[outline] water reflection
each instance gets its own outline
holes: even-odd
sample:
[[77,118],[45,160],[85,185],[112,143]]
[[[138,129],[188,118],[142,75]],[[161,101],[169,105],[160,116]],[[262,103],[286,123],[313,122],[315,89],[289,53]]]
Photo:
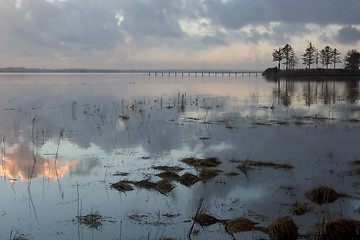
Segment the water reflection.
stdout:
[[[354,196],[358,190],[353,183],[356,176],[349,174],[351,170],[350,162],[360,157],[359,140],[353,133],[359,129],[358,121],[359,81],[318,80],[314,81],[282,79],[265,81],[262,77],[184,78],[150,77],[136,74],[124,75],[51,75],[44,75],[0,76],[0,95],[1,175],[6,179],[20,179],[12,187],[21,192],[23,180],[33,180],[29,195],[34,208],[41,204],[44,208],[37,208],[38,226],[31,225],[29,229],[41,229],[33,232],[44,238],[54,235],[55,229],[59,232],[57,224],[44,224],[44,219],[51,219],[50,210],[59,222],[72,221],[81,202],[84,214],[95,209],[112,220],[102,226],[107,230],[91,232],[98,238],[104,238],[106,232],[108,238],[115,239],[119,234],[119,226],[126,225],[126,229],[121,229],[122,238],[134,238],[133,233],[139,233],[135,238],[145,237],[164,222],[164,233],[174,234],[183,240],[198,200],[203,196],[208,211],[221,218],[249,217],[265,226],[276,216],[289,214],[289,205],[296,200],[303,202],[307,201],[302,193],[316,185],[325,184]],[[122,180],[136,181],[148,179],[154,182],[160,180],[153,165],[181,166],[185,169],[180,174],[187,172],[198,175],[200,170],[180,162],[183,157],[215,157],[221,160],[218,177],[197,183],[190,188],[175,182],[176,188],[168,195],[139,188],[126,194],[109,188],[110,184]],[[238,166],[247,159],[253,161],[261,161],[292,164],[295,168],[290,170],[254,167],[245,174],[238,170]],[[354,199],[346,199],[331,204],[329,215],[353,217],[358,201]],[[307,216],[311,221],[298,220],[304,231],[310,229],[312,223],[324,217],[319,206],[315,206],[316,210]],[[77,236],[72,224],[64,224],[60,228],[65,239]],[[6,204],[0,208],[10,211],[17,204],[21,206],[22,201],[3,200]],[[19,196],[3,181],[2,190],[14,198]],[[215,238],[221,238],[225,235],[222,229],[218,228],[210,233]],[[8,224],[1,219],[4,232],[16,222],[12,217]],[[162,221],[162,215],[168,213],[178,216],[171,220]],[[44,182],[43,178],[56,179],[56,183]],[[129,216],[145,216],[134,222]],[[237,176],[228,176],[228,172],[237,172]],[[59,197],[55,185],[61,186]],[[28,218],[19,213],[15,213],[20,218]],[[81,239],[90,237],[85,233]]]
[[316,104],[334,104],[340,101],[346,101],[349,103],[356,103],[359,98],[359,79],[353,78],[342,79],[336,78],[319,78],[302,78],[298,79],[290,78],[267,78],[267,81],[274,82],[276,86],[273,91],[273,95],[279,99],[286,106],[291,106],[293,100],[298,101],[302,99],[304,100],[306,106],[310,106]]

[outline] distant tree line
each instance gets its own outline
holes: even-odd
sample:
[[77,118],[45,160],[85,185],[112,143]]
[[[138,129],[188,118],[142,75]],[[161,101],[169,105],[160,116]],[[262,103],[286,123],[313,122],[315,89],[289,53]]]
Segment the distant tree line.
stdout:
[[[304,65],[309,69],[315,64],[318,69],[321,62],[323,68],[328,69],[331,64],[335,70],[336,64],[342,62],[340,57],[341,53],[335,48],[329,47],[331,46],[326,46],[322,49],[320,51],[310,42],[301,56]],[[287,44],[283,47],[280,47],[272,52],[273,61],[278,63],[278,69],[281,69],[281,64],[285,65],[284,66],[285,70],[290,70],[295,68],[299,61],[299,60],[295,54],[293,47],[289,44]],[[360,54],[357,50],[353,49],[348,51],[343,60],[345,69],[355,70],[359,69],[360,63]]]

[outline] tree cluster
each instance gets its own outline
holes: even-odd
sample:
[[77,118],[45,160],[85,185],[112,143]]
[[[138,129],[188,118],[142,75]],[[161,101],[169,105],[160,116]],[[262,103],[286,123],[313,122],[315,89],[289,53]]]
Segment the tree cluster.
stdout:
[[[321,63],[324,68],[328,69],[329,65],[333,65],[334,70],[337,63],[341,63],[340,52],[335,48],[329,47],[331,46],[326,46],[322,49],[320,51],[310,42],[301,56],[304,65],[309,69],[311,68],[313,64],[316,64],[316,68],[319,68],[319,63]],[[294,69],[297,63],[298,63],[298,59],[295,54],[294,50],[292,46],[287,43],[284,47],[280,47],[274,50],[272,54],[274,62],[278,62],[278,69],[281,69],[281,64],[285,65],[285,70]],[[344,59],[344,65],[346,69],[350,69],[355,70],[359,69],[360,63],[360,54],[357,50],[353,49],[349,50]]]

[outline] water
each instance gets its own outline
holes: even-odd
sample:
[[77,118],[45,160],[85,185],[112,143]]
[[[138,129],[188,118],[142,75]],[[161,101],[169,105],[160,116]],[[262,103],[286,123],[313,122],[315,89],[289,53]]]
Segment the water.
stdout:
[[[164,237],[186,239],[200,198],[204,199],[202,210],[221,219],[246,217],[266,227],[278,216],[290,215],[299,227],[299,232],[305,234],[312,230],[315,223],[340,217],[359,219],[359,178],[350,162],[360,159],[359,138],[360,121],[359,79],[333,79],[267,80],[260,76],[150,76],[142,74],[0,74],[1,193],[0,214],[0,238],[22,234],[31,239],[158,239]],[[148,179],[155,182],[160,180],[154,166],[179,166],[185,169],[178,174],[189,172],[198,176],[199,170],[180,161],[187,157],[205,158],[216,157],[223,163],[216,169],[223,171],[216,177],[187,187],[174,180],[175,188],[168,194],[135,186],[132,192],[119,192],[110,185],[121,180],[137,181]],[[308,189],[323,184],[353,197],[343,198],[321,207],[307,199],[304,194]],[[225,231],[222,223],[202,228],[196,223],[191,239],[233,239]],[[254,167],[245,173],[236,168],[246,160],[290,164],[295,168],[289,170],[266,167]],[[102,215],[102,225],[96,229],[78,223],[76,216],[83,216],[92,213]],[[296,201],[309,204],[313,210],[302,216],[293,216],[290,206]],[[255,231],[234,234],[239,239],[269,238],[266,234]],[[229,176],[230,171],[240,175]]]

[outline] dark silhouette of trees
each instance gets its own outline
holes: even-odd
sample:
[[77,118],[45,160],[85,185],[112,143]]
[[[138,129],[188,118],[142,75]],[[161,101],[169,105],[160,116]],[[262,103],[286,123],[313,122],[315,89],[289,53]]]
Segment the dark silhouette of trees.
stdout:
[[293,48],[290,44],[286,44],[283,48],[279,47],[279,49],[274,49],[274,51],[272,55],[273,57],[273,61],[279,62],[278,63],[278,69],[280,69],[280,67],[281,63],[285,65],[285,69],[287,70],[290,69],[294,69],[296,65],[298,62],[298,60],[295,54],[295,52]]
[[290,44],[287,44],[283,47],[282,52],[283,50],[283,55],[285,62],[283,64],[285,65],[285,69],[288,70],[292,64],[292,61],[294,61],[295,54],[294,50]]
[[310,69],[312,64],[315,62],[317,49],[313,46],[311,41],[306,49],[304,54],[302,56],[304,66],[305,65]]
[[333,51],[331,47],[330,46],[326,46],[325,48],[320,51],[320,56],[323,66],[326,66],[327,70],[328,68],[328,67],[331,63],[332,57],[332,53]]
[[348,69],[355,70],[359,69],[360,61],[360,54],[357,50],[353,49],[348,51],[344,59],[345,64],[345,68]]
[[331,61],[334,65],[334,70],[336,67],[336,63],[341,63],[340,57],[341,53],[342,52],[339,52],[335,47],[332,51],[332,57]]
[[[324,68],[328,69],[329,65],[333,64],[333,68],[336,69],[336,64],[342,62],[340,57],[341,53],[335,48],[333,48],[327,45],[320,51],[310,42],[305,50],[305,53],[300,56],[303,62],[307,69],[310,69],[312,64],[316,64],[317,69],[320,60]],[[284,46],[274,50],[272,54],[273,58],[273,61],[278,63],[277,69],[281,69],[281,64],[285,65],[284,69],[287,70],[295,69],[295,68],[299,61],[292,46],[289,43]],[[344,65],[345,69],[350,69],[355,70],[359,69],[360,65],[360,52],[354,49],[348,51],[348,52],[344,59],[345,64]]]
[[280,46],[278,50],[274,49],[274,51],[272,55],[273,57],[273,61],[277,61],[278,63],[278,69],[280,69],[280,65],[282,60],[283,60],[284,56],[283,58],[283,52],[281,47]]

